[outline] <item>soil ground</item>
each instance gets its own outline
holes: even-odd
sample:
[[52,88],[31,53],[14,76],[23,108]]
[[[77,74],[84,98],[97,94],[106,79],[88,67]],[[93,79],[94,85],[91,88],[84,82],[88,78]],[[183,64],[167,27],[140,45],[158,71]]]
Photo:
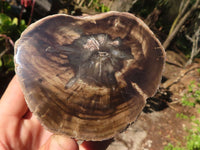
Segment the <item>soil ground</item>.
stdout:
[[186,107],[181,104],[181,99],[184,94],[187,93],[188,87],[190,85],[191,81],[195,81],[196,83],[200,83],[200,75],[197,70],[200,68],[200,63],[198,62],[191,65],[185,68],[183,65],[186,59],[181,55],[168,50],[166,63],[165,70],[163,74],[163,81],[157,93],[153,98],[149,98],[145,107],[142,113],[136,122],[127,129],[127,130],[116,137],[114,141],[108,146],[107,150],[163,150],[164,147],[170,143],[174,145],[178,143],[184,146],[185,142],[185,136],[189,133],[185,130],[191,128],[191,123],[187,120],[182,119],[177,117],[176,115],[182,113],[189,116],[194,115],[200,117],[198,113],[192,108]]

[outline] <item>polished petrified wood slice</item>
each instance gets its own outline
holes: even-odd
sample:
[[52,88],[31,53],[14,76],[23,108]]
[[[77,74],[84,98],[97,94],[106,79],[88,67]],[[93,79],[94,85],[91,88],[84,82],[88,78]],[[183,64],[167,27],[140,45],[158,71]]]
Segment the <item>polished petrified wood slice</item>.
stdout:
[[133,123],[141,112],[146,102],[146,98],[152,96],[156,91],[160,82],[165,58],[165,53],[161,44],[147,26],[139,19],[133,15],[128,13],[110,12],[92,16],[78,17],[63,15],[57,15],[49,16],[34,23],[27,28],[16,43],[15,48],[15,58],[16,72],[26,99],[29,108],[38,118],[45,127],[55,133],[68,135],[74,138],[84,140],[101,140],[110,138],[123,131],[129,124]]

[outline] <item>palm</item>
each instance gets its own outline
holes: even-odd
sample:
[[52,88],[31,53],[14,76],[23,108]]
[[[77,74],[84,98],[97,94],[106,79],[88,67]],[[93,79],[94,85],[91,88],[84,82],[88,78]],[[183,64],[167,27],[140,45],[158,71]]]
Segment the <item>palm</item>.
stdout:
[[30,150],[34,149],[39,149],[40,146],[44,144],[51,135],[51,133],[46,130],[41,126],[39,122],[32,114],[28,109],[23,96],[22,92],[21,92],[18,84],[17,83],[16,79],[13,80],[15,81],[11,83],[12,89],[8,88],[6,92],[3,96],[0,102],[0,149],[11,149],[20,150],[24,149],[24,150],[28,149]]
[[[49,137],[50,137],[51,133],[44,129],[40,124],[35,117],[31,116],[27,117],[29,118],[23,117],[19,118],[19,116],[10,115],[10,116],[2,114],[0,114],[2,122],[1,121],[0,128],[0,138],[2,142],[2,144],[10,149],[22,150],[22,149],[26,150],[27,149],[32,150],[39,149],[39,147],[45,143]],[[6,118],[4,117],[5,115],[6,117]]]
[[[24,97],[18,82],[17,81],[16,77],[14,77],[0,101],[0,149],[3,150],[26,150],[49,149],[52,147],[57,147],[58,144],[60,139],[56,140],[56,136],[50,136],[53,134],[46,130],[41,126],[39,122],[32,114],[28,109],[24,99]],[[75,150],[77,149],[77,145],[73,139],[62,137],[62,139],[64,139],[65,146],[66,146],[71,150]],[[51,142],[54,142],[54,146],[51,145]]]
[[22,134],[21,139],[25,144],[29,146],[28,149],[39,149],[48,139],[48,138],[53,134],[43,128],[37,119],[29,113],[30,117],[26,119],[26,118],[21,120],[19,123],[21,124],[21,127],[18,127],[22,129],[21,134]]

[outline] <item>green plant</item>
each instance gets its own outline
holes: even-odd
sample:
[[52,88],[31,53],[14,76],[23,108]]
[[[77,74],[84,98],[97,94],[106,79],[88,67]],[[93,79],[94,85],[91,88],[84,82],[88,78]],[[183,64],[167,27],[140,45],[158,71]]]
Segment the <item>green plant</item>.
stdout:
[[91,5],[89,6],[94,7],[95,11],[98,12],[103,12],[101,13],[106,12],[110,11],[110,8],[109,7],[104,5],[103,3],[99,2],[99,0],[90,0]]
[[5,68],[7,68],[5,73],[7,74],[8,73],[11,71],[14,71],[14,66],[13,55],[11,54],[7,54],[3,56],[2,59],[1,61],[0,59],[0,67],[1,69],[1,65]]
[[[17,39],[18,39],[23,30],[27,27],[24,20],[20,20],[22,21],[20,23],[18,23],[18,18],[14,17],[16,18],[12,18],[5,14],[1,13],[0,14],[0,34],[4,34],[10,37],[15,41]],[[2,38],[0,39],[1,41],[2,39]]]
[[186,94],[182,97],[182,101],[181,102],[183,106],[195,107],[193,106],[195,106],[195,102],[192,102],[188,100],[188,95]]
[[102,13],[110,11],[110,8],[103,3],[102,4],[101,0],[82,0],[78,2],[78,6],[80,7],[84,7],[88,9],[88,8],[92,10],[95,10],[97,12]]
[[199,120],[195,118],[192,122],[194,123],[194,127],[193,125],[192,129],[189,130],[189,136],[186,137],[187,141],[187,149],[190,150],[199,150],[200,148],[200,122]]
[[197,71],[200,75],[200,69],[197,69]]
[[11,7],[9,3],[10,2],[8,2],[4,0],[0,0],[0,11],[1,13],[10,14]]
[[195,84],[194,80],[193,82],[192,80],[190,84],[188,87],[188,93],[186,94],[182,97],[182,101],[181,102],[183,106],[186,106],[193,107],[197,104],[200,104],[200,84]]
[[164,146],[164,150],[183,150],[183,149],[177,146],[175,148],[172,144],[168,144],[165,148]]
[[185,137],[186,142],[186,146],[184,147],[179,145],[181,144],[178,144],[178,146],[173,146],[170,142],[166,147],[165,145],[164,150],[200,150],[200,121],[194,116],[192,116],[190,117],[181,113],[182,114],[177,114],[178,117],[182,119],[189,119],[194,124],[191,129],[188,130],[189,134],[189,135]]
[[14,52],[10,50],[13,50],[14,46],[14,41],[18,39],[23,30],[27,27],[24,20],[19,21],[17,17],[12,18],[7,15],[3,13],[0,13],[0,71],[2,71],[6,74],[10,71],[14,71],[13,53]]
[[184,113],[177,113],[176,116],[178,118],[185,119],[189,119],[189,117],[188,116],[183,114]]
[[[177,146],[173,146],[170,142],[166,147],[165,145],[164,150],[200,150],[200,123],[199,119],[192,115],[193,116],[186,115],[182,113],[177,113],[176,116],[177,118],[189,120],[191,123],[192,121],[192,128],[190,129],[186,129],[188,132],[188,136],[185,137],[186,143],[186,145],[185,146],[181,146],[179,143]],[[193,81],[192,81],[188,87],[188,92],[182,98],[182,102],[181,102],[183,106],[190,107],[194,107],[193,109],[197,108],[196,107],[200,102],[200,84],[198,84]],[[200,110],[198,107],[197,112],[200,116]]]
[[97,3],[97,6],[95,7],[95,11],[100,12],[106,12],[110,11],[110,9],[102,3]]

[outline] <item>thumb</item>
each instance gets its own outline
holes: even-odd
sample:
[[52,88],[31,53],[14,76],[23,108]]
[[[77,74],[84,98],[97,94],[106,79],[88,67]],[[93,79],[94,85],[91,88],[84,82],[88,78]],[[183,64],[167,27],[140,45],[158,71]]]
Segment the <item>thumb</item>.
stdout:
[[78,150],[79,148],[78,149],[78,144],[74,141],[76,140],[74,140],[69,137],[61,135],[52,135],[47,141],[39,150]]

